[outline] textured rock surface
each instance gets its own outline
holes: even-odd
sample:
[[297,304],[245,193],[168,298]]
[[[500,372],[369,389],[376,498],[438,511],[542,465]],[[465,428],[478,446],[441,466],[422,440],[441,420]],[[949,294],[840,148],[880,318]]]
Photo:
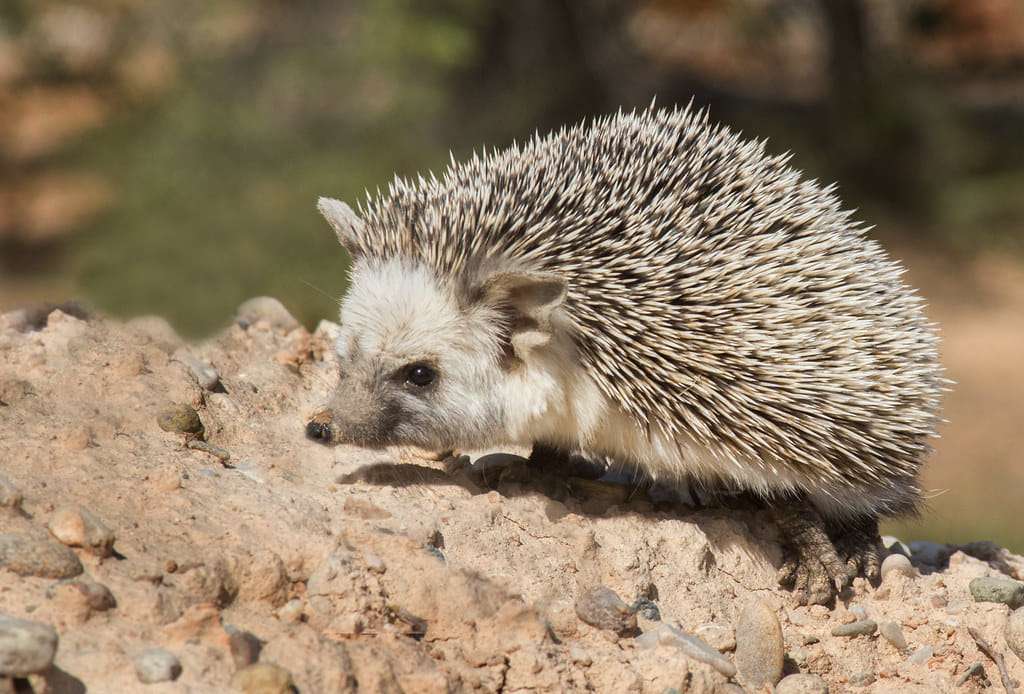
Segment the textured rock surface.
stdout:
[[[336,374],[327,322],[312,335],[265,302],[213,340],[186,349],[219,376],[213,391],[173,354],[183,346],[160,334],[99,319],[88,322],[54,311],[38,329],[0,319],[0,382],[21,382],[32,397],[12,398],[0,417],[0,451],[7,497],[21,500],[0,508],[0,615],[51,625],[60,636],[53,669],[39,675],[53,691],[139,691],[133,655],[158,647],[174,654],[182,670],[168,691],[227,691],[233,679],[254,691],[280,690],[290,679],[300,691],[594,691],[598,692],[731,691],[744,632],[739,612],[754,598],[780,625],[788,673],[816,675],[835,693],[866,683],[872,693],[966,691],[980,680],[973,676],[957,691],[955,684],[977,661],[995,673],[966,630],[971,626],[1002,651],[1007,637],[1007,604],[974,601],[968,585],[976,577],[1024,579],[1024,559],[987,545],[952,546],[910,543],[914,573],[892,571],[877,589],[859,580],[837,609],[797,607],[774,580],[781,556],[775,529],[761,513],[676,507],[656,493],[603,481],[536,479],[527,467],[513,463],[486,474],[405,453],[322,447],[304,440],[304,422],[326,399]],[[48,521],[61,507],[84,509],[117,533],[111,557],[60,545],[47,532]],[[578,619],[576,601],[594,586],[606,586],[637,611],[638,636],[594,628]],[[201,419],[207,443],[230,452],[230,464],[185,445],[189,435],[161,429],[156,419],[173,404],[191,407]],[[854,606],[870,619],[899,625],[908,648],[902,652],[880,636],[835,637],[834,626],[861,618],[841,605]],[[1024,682],[1024,662],[1007,653],[1011,676]]]

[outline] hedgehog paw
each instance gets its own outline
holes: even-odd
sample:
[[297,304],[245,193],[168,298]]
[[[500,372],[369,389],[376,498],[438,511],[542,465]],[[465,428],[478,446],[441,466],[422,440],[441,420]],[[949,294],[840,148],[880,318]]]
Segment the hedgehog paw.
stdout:
[[817,513],[810,509],[789,509],[775,509],[776,519],[783,536],[785,557],[783,565],[778,574],[779,584],[791,588],[799,604],[804,605],[819,604],[824,605],[829,603],[847,586],[851,579],[848,563],[841,558],[827,532],[825,523]]
[[849,526],[845,526],[834,532],[836,549],[840,556],[846,559],[847,566],[852,576],[863,576],[871,581],[879,580],[881,561],[886,554],[879,534],[877,518],[867,518]]

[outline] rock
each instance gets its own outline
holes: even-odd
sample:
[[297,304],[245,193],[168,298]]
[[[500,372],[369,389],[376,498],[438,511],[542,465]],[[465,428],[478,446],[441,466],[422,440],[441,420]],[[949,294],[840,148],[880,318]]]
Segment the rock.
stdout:
[[907,576],[913,576],[915,571],[909,558],[901,554],[895,553],[887,556],[883,561],[880,569],[883,582],[889,574],[901,574]]
[[240,670],[258,661],[260,652],[262,648],[262,643],[256,636],[248,631],[229,629],[229,648],[236,670]]
[[832,629],[831,634],[838,637],[854,637],[863,635],[868,636],[874,634],[877,629],[876,621],[865,619],[846,624],[842,624],[838,625]]
[[96,556],[105,557],[112,555],[115,536],[112,530],[93,514],[87,510],[75,507],[64,507],[56,511],[51,518],[48,525],[50,532],[63,544],[73,547],[82,547]]
[[1014,654],[1022,661],[1024,661],[1024,606],[1015,610],[1010,614],[1005,627],[1004,634],[1007,645]]
[[188,404],[179,403],[169,405],[160,412],[157,418],[158,425],[165,431],[173,433],[181,433],[202,435],[204,431],[202,421],[194,408]]
[[698,627],[695,631],[695,635],[720,652],[730,652],[736,649],[736,640],[735,633],[732,627],[714,624],[706,624]]
[[827,683],[817,675],[809,674],[792,674],[782,679],[775,688],[775,694],[828,694],[829,690]]
[[5,508],[15,510],[19,509],[23,500],[23,497],[19,489],[4,475],[0,474],[0,508]]
[[908,663],[915,664],[922,664],[927,662],[934,654],[934,650],[932,646],[928,645],[923,645],[916,650],[907,660]]
[[971,594],[976,602],[993,602],[1007,604],[1012,610],[1024,606],[1024,583],[1012,579],[1000,577],[979,577],[971,580],[969,586]]
[[115,608],[117,604],[116,600],[108,588],[104,585],[85,577],[80,577],[73,579],[60,581],[47,588],[46,594],[47,598],[57,600],[69,611],[80,611],[86,616],[91,612],[100,612]]
[[637,632],[637,624],[636,615],[626,603],[612,590],[604,586],[599,586],[585,592],[579,596],[575,604],[575,611],[580,620],[596,628],[609,630],[621,635],[630,634]]
[[906,652],[908,648],[902,629],[899,624],[889,621],[885,621],[878,624],[878,630],[885,640],[889,642],[892,646],[902,653]]
[[646,632],[637,638],[635,642],[638,648],[646,649],[658,647],[659,645],[676,647],[688,657],[711,666],[727,678],[736,675],[736,667],[712,647],[699,638],[685,633],[679,629],[668,624],[662,623],[656,629]]
[[242,303],[238,308],[236,314],[236,322],[244,328],[248,327],[260,321],[266,321],[273,329],[289,332],[299,327],[299,323],[290,313],[278,299],[262,296],[250,299]]
[[971,678],[980,675],[983,679],[985,676],[984,668],[981,662],[975,662],[967,668],[961,676],[956,680],[956,686],[959,687],[966,683]]
[[187,367],[200,386],[206,390],[212,391],[217,388],[220,382],[220,376],[216,369],[208,362],[197,357],[192,354],[185,348],[177,350],[174,354],[174,359]]
[[58,636],[54,628],[48,625],[37,622],[6,617],[0,617],[0,676],[23,677],[47,670],[52,664],[57,650]]
[[285,669],[270,663],[257,663],[246,667],[236,672],[231,681],[231,686],[244,694],[288,694],[293,691],[294,687],[291,674]]
[[134,660],[135,672],[140,682],[147,684],[176,680],[182,672],[182,668],[178,658],[173,654],[166,650],[158,648],[153,648],[140,653]]
[[57,579],[74,577],[82,573],[83,569],[81,562],[72,550],[48,539],[19,534],[0,535],[0,568],[5,568],[21,576],[32,576]]
[[631,608],[637,615],[651,621],[661,621],[661,613],[656,603],[649,599],[641,597],[635,601]]
[[775,612],[759,600],[752,600],[744,606],[738,616],[735,628],[736,649],[734,657],[740,680],[745,688],[755,690],[766,686],[773,686],[781,680],[785,650],[781,625]]
[[128,330],[142,336],[151,342],[158,348],[169,354],[173,352],[180,347],[183,341],[168,321],[158,316],[140,316],[130,320],[124,325]]

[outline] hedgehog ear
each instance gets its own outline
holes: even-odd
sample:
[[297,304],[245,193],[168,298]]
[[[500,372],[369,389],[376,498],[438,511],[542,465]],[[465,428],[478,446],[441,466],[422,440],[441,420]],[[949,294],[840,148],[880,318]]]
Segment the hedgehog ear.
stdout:
[[527,272],[499,272],[489,277],[482,286],[485,300],[500,307],[508,313],[510,332],[509,340],[512,353],[521,360],[525,359],[533,348],[539,347],[549,342],[552,334],[551,313],[563,303],[567,289],[565,280],[554,274]]
[[318,210],[327,221],[335,232],[340,243],[354,260],[360,254],[359,238],[364,228],[364,223],[348,205],[336,199],[325,197],[319,197],[317,205]]

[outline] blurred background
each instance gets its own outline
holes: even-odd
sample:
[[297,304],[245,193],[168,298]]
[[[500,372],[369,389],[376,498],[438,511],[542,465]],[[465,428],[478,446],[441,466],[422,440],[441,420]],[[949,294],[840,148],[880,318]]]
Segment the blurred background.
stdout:
[[591,115],[650,103],[709,105],[713,117],[751,135],[770,138],[769,150],[795,152],[795,164],[824,181],[839,181],[842,197],[876,227],[873,233],[909,266],[909,278],[929,298],[931,316],[943,325],[945,363],[958,384],[947,400],[948,423],[925,476],[932,506],[922,520],[888,526],[905,539],[994,540],[1024,552],[1024,473],[1019,438],[1024,419],[1024,1],[1008,0],[526,0],[512,3],[466,0],[1,0],[0,5],[0,310],[75,297],[116,316],[163,314],[186,336],[205,337],[225,325],[239,302],[256,294],[276,295],[307,325],[336,316],[336,299],[344,292],[346,259],[313,207],[318,194],[354,201],[399,174],[436,169],[482,145],[499,146]]

